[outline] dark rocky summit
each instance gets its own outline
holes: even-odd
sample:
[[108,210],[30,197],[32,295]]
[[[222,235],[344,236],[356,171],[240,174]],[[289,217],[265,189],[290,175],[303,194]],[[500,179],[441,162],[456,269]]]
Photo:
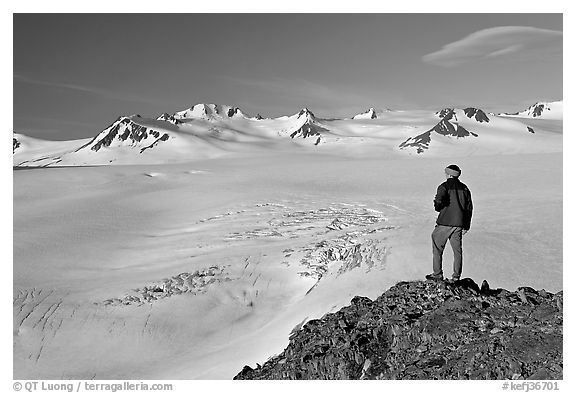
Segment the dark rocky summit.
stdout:
[[283,352],[255,368],[247,366],[233,379],[535,379],[546,380],[563,378],[563,336],[562,291],[555,294],[522,286],[513,292],[503,289],[491,289],[485,280],[480,287],[468,277],[452,284],[442,281],[399,282],[373,301],[364,297],[354,297],[350,305],[316,320],[309,321],[291,335],[289,344]]
[[484,122],[488,122],[490,121],[488,117],[485,112],[479,109],[469,107],[471,108],[465,108],[464,111],[467,117],[472,118],[474,117],[475,120],[481,123]]
[[13,153],[21,146],[20,142],[14,137],[13,138]]

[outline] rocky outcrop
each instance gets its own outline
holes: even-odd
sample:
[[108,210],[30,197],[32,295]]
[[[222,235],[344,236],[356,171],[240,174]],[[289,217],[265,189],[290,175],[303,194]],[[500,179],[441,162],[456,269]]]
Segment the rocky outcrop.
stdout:
[[522,286],[513,292],[503,289],[491,289],[485,280],[480,287],[469,278],[451,284],[443,281],[399,282],[374,301],[364,297],[354,297],[350,305],[335,313],[327,314],[320,319],[309,321],[291,335],[289,344],[283,352],[255,368],[247,366],[233,379],[559,379],[563,379],[563,336],[562,291],[555,294]]
[[157,120],[159,120],[166,121],[175,125],[178,125],[183,123],[182,121],[174,117],[175,116],[167,113],[164,113],[158,117]]
[[456,117],[455,110],[454,108],[445,108],[435,113],[436,115],[442,119],[449,120]]
[[304,139],[313,137],[317,137],[316,138],[315,146],[316,145],[320,144],[322,140],[321,133],[323,132],[327,132],[327,130],[317,125],[312,122],[307,122],[296,130],[290,134],[290,138],[294,139],[295,138],[300,138]]
[[469,107],[471,108],[465,108],[464,111],[467,117],[472,118],[481,123],[484,122],[488,122],[490,121],[488,117],[485,112],[479,109]]
[[20,142],[14,137],[13,138],[13,153],[21,146]]

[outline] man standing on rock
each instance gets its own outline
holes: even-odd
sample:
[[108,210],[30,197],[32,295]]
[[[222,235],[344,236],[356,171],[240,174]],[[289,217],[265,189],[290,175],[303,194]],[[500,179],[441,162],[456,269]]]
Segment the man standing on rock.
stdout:
[[473,207],[472,202],[471,193],[467,186],[458,179],[461,173],[460,168],[456,165],[450,165],[444,169],[447,180],[438,187],[434,202],[434,208],[439,213],[432,236],[433,260],[433,273],[426,276],[427,279],[438,280],[443,280],[442,259],[443,252],[447,241],[449,240],[454,254],[453,272],[452,277],[449,281],[452,282],[459,280],[462,272],[462,236],[467,233],[470,227]]

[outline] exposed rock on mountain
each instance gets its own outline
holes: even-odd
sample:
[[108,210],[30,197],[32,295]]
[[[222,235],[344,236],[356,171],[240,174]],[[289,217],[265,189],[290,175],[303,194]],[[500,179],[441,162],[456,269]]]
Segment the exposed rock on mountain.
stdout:
[[553,293],[521,286],[514,293],[503,289],[491,289],[485,280],[480,287],[468,277],[453,284],[442,281],[399,282],[374,301],[364,297],[354,297],[350,305],[335,313],[327,314],[318,320],[312,320],[294,330],[286,350],[253,369],[247,365],[234,379],[563,379],[563,292]]
[[356,115],[351,119],[376,119],[385,117],[384,114],[390,112],[395,112],[391,109],[387,108],[383,110],[381,109],[376,109],[372,107],[366,111],[362,113]]
[[376,110],[373,108],[371,108],[367,110],[367,111],[360,114],[354,116],[353,119],[376,119],[377,117]]
[[103,148],[106,148],[115,145],[123,145],[138,146],[142,147],[140,152],[157,145],[158,143],[169,139],[169,135],[164,132],[161,136],[159,131],[148,128],[144,126],[140,125],[133,121],[133,117],[124,117],[120,116],[115,122],[100,133],[87,144],[79,148],[77,151],[86,148],[96,152]]
[[[469,118],[473,119],[481,123],[484,122],[490,122],[489,118],[483,110],[471,107],[467,108],[463,109],[464,114]],[[436,112],[437,116],[444,120],[451,120],[458,121],[456,114],[456,109],[452,108],[446,108]]]
[[17,138],[14,135],[13,140],[13,154],[21,145]]
[[445,108],[435,113],[438,116],[442,119],[451,120],[454,116],[455,118],[455,112],[454,108]]
[[465,108],[464,111],[466,115],[470,118],[474,118],[477,121],[481,123],[484,122],[488,122],[490,121],[486,113],[479,109],[469,107],[471,108]]
[[[408,139],[399,145],[400,149],[415,148],[418,154],[422,153],[429,148],[434,133],[445,136],[453,136],[459,138],[467,137],[471,135],[477,137],[478,135],[467,130],[458,123],[456,123],[458,120],[455,110],[450,108],[446,108],[436,113],[441,116],[442,120],[431,129],[429,131]],[[475,113],[476,117],[479,114]],[[486,115],[480,111],[484,116]]]
[[550,110],[550,108],[545,106],[544,104],[538,104],[529,108],[529,113],[534,117],[538,117],[542,115],[542,113],[546,110]]
[[313,120],[315,119],[315,115],[307,108],[302,108],[297,115],[298,120],[299,119],[304,117],[305,118],[308,120]]
[[318,137],[315,143],[317,146],[321,141],[321,132],[327,132],[327,130],[315,124],[310,122],[306,122],[306,123],[296,130],[291,133],[290,136],[292,138],[301,138]]
[[169,122],[175,125],[183,124],[181,120],[175,118],[174,115],[171,115],[167,113],[165,113],[163,114],[157,118],[157,120],[161,120]]
[[527,109],[523,111],[512,113],[504,113],[501,115],[508,116],[538,118],[562,119],[563,115],[563,101],[555,101],[553,102],[538,102],[532,105]]
[[173,116],[177,119],[201,119],[213,121],[225,118],[240,117],[246,117],[244,113],[238,108],[225,105],[209,104],[197,104],[192,107],[175,113]]
[[322,141],[322,133],[329,133],[329,131],[320,125],[317,121],[314,115],[311,111],[304,107],[296,116],[295,114],[296,119],[303,121],[297,128],[289,131],[289,135],[291,139],[300,138],[304,139],[309,138],[316,138],[314,145],[319,145]]

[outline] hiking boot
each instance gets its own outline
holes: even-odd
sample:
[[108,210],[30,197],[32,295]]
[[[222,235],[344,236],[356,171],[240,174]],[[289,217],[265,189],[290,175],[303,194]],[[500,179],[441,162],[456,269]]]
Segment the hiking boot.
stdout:
[[425,276],[426,279],[429,280],[434,280],[441,281],[443,280],[443,276],[441,275],[436,275],[432,273]]
[[459,281],[459,278],[455,278],[453,277],[451,278],[450,278],[446,280],[448,282],[446,283],[453,284],[458,281]]

